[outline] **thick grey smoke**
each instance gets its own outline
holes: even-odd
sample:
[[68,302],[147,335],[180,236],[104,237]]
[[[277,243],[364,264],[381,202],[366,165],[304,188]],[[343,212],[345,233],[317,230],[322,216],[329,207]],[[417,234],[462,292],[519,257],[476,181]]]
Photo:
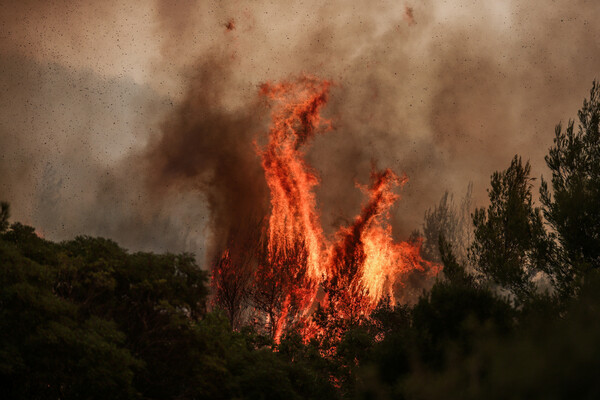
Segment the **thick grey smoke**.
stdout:
[[468,182],[473,180],[475,201],[482,204],[491,172],[506,167],[515,152],[531,159],[536,176],[544,172],[543,157],[552,140],[555,124],[574,115],[600,68],[600,7],[596,1],[471,1],[373,2],[363,1],[305,2],[297,4],[190,1],[101,2],[91,6],[69,1],[47,2],[29,0],[2,4],[0,46],[0,196],[12,203],[14,219],[36,226],[51,239],[65,239],[77,234],[106,235],[133,249],[192,251],[204,258],[207,250],[228,240],[228,230],[245,220],[260,218],[269,202],[253,142],[266,128],[268,109],[257,98],[258,84],[309,73],[335,82],[326,111],[336,129],[317,138],[307,156],[321,177],[318,198],[326,233],[356,215],[363,197],[354,184],[367,182],[372,163],[409,175],[394,215],[395,234],[404,238],[422,223],[424,209],[436,203],[446,189],[462,194]]
[[232,240],[244,240],[240,237],[231,237],[233,232],[240,233],[240,227],[254,225],[266,215],[268,204],[268,191],[257,152],[255,137],[266,128],[261,125],[261,116],[267,113],[266,107],[258,101],[251,102],[242,108],[229,108],[223,101],[231,73],[228,61],[212,55],[202,64],[196,66],[195,76],[189,81],[189,91],[180,105],[161,125],[162,134],[150,142],[142,156],[148,185],[153,197],[159,202],[165,193],[199,192],[204,194],[208,208],[213,245],[221,249]]

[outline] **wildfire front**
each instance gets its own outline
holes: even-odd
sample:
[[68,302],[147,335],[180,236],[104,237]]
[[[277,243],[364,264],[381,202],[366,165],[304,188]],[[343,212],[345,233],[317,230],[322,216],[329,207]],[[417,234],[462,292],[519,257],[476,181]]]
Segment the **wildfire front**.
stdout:
[[[408,178],[399,176],[389,169],[372,172],[370,187],[360,187],[368,197],[358,215],[349,226],[342,227],[330,240],[324,235],[314,189],[320,184],[317,174],[305,161],[305,152],[315,135],[332,130],[330,122],[322,118],[321,111],[328,99],[331,83],[311,76],[304,76],[296,80],[261,86],[260,93],[272,107],[271,123],[265,146],[257,146],[270,192],[270,214],[264,219],[262,228],[256,230],[256,246],[251,246],[252,254],[245,253],[243,257],[233,256],[231,248],[227,248],[213,267],[213,285],[216,303],[228,311],[233,325],[237,326],[243,309],[255,319],[261,321],[277,343],[286,327],[294,326],[307,339],[322,334],[323,324],[314,323],[313,316],[317,308],[321,314],[337,319],[357,319],[368,314],[385,298],[394,303],[400,301],[405,277],[415,271],[434,277],[441,267],[424,260],[420,254],[420,242],[395,242],[392,236],[392,228],[389,222],[390,208],[399,197],[393,190],[406,182]],[[236,289],[236,297],[232,299],[231,287]],[[236,259],[245,261],[236,264]]]

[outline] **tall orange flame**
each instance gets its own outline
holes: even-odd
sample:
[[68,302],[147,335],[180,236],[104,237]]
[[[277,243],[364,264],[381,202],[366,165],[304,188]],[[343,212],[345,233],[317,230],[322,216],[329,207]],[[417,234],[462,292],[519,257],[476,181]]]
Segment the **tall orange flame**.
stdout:
[[391,207],[399,197],[393,190],[407,181],[406,177],[401,178],[389,169],[371,173],[372,186],[360,188],[369,196],[352,225],[339,229],[331,244],[323,235],[314,189],[320,183],[317,175],[304,160],[306,146],[317,133],[328,131],[330,123],[322,118],[320,112],[327,101],[331,83],[307,75],[295,81],[261,85],[260,93],[273,104],[268,143],[259,151],[271,197],[271,211],[268,221],[266,254],[259,259],[255,272],[255,304],[266,313],[274,337],[277,342],[288,321],[305,318],[316,301],[333,311],[337,317],[352,318],[368,314],[384,296],[396,301],[394,289],[401,285],[404,275],[414,270],[426,270],[436,275],[440,268],[421,259],[419,243],[395,242],[392,237],[392,228],[388,221]]
[[264,84],[261,88],[261,94],[275,100],[279,103],[272,115],[272,124],[269,134],[269,142],[262,154],[262,163],[271,193],[271,203],[272,209],[269,221],[269,255],[280,251],[285,253],[298,242],[301,242],[308,252],[307,268],[308,276],[317,281],[325,272],[321,258],[324,241],[313,188],[318,184],[318,179],[303,159],[304,154],[302,148],[315,134],[322,124],[320,110],[327,100],[330,83],[310,77],[305,77],[295,83],[287,82],[274,85]]

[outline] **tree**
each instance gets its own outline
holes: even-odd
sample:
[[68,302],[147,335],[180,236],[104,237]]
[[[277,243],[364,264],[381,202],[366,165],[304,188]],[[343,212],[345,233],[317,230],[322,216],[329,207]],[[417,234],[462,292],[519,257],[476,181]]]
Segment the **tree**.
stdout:
[[301,316],[299,311],[305,308],[311,299],[310,295],[314,289],[314,284],[307,278],[307,269],[308,251],[303,241],[296,241],[290,246],[276,246],[271,253],[266,242],[263,244],[259,257],[259,262],[254,274],[253,286],[250,296],[251,304],[268,318],[268,326],[271,337],[277,341],[288,323],[298,323]]
[[446,191],[437,205],[425,211],[423,226],[423,256],[427,259],[436,262],[442,261],[439,246],[439,238],[441,234],[444,239],[455,255],[460,262],[467,262],[467,256],[468,248],[472,240],[473,230],[471,217],[472,207],[472,194],[473,184],[469,183],[465,195],[457,206],[454,202],[453,195]]
[[[25,235],[34,229],[21,225],[14,225],[20,232],[8,232],[0,236],[0,385],[4,397],[15,399],[35,399],[82,398],[97,399],[112,398],[119,399],[136,398],[136,391],[133,385],[134,374],[142,365],[124,345],[125,337],[113,321],[81,313],[79,305],[54,294],[55,272],[52,266],[42,265],[23,254],[23,249],[31,251],[32,239],[39,239],[33,242],[41,247],[44,241],[31,233],[32,237]],[[19,239],[17,243],[5,240],[12,233]]]
[[249,300],[250,288],[253,276],[253,269],[250,263],[251,259],[245,257],[237,264],[232,258],[230,250],[226,250],[212,265],[212,269],[211,282],[214,294],[214,303],[226,312],[232,329],[236,330],[240,327],[242,314]]
[[226,311],[232,329],[237,330],[242,326],[244,313],[250,304],[256,268],[261,256],[262,245],[266,240],[262,223],[252,220],[233,231],[232,236],[236,240],[229,240],[225,251],[213,262],[211,280],[215,304]]
[[[600,366],[600,347],[596,344],[600,333],[600,271],[593,270],[588,276],[586,286],[582,288],[579,297],[570,302],[563,315],[534,320],[509,330],[504,336],[500,330],[495,332],[477,331],[477,336],[470,340],[472,351],[465,354],[454,355],[445,369],[437,371],[417,370],[409,379],[406,398],[437,399],[523,399],[530,398],[553,399],[594,399],[600,397],[600,383],[596,377]],[[447,318],[461,308],[460,303],[446,299],[441,305],[440,316]],[[479,303],[473,300],[462,307],[470,307]],[[454,304],[448,311],[443,308],[448,304]],[[490,304],[480,303],[484,311]],[[452,349],[446,345],[446,351]]]
[[[13,270],[24,276],[15,291],[18,299],[23,295],[29,303],[15,303],[15,311],[6,321],[7,326],[21,324],[35,332],[36,350],[30,351],[32,340],[26,335],[16,335],[27,339],[12,346],[22,352],[35,353],[39,358],[25,364],[31,376],[23,378],[25,384],[48,384],[50,389],[42,391],[54,398],[76,398],[75,394],[82,393],[81,397],[91,397],[80,391],[87,387],[101,398],[117,398],[87,382],[93,378],[100,385],[109,378],[99,374],[115,373],[113,380],[121,385],[120,392],[116,384],[107,384],[106,388],[115,392],[136,393],[153,398],[183,398],[199,388],[207,389],[205,376],[211,375],[214,382],[223,375],[213,357],[206,338],[195,326],[205,313],[206,285],[207,274],[198,267],[190,254],[129,253],[111,240],[81,236],[71,241],[56,244],[39,238],[32,227],[14,223],[9,230],[0,236],[1,242],[16,249],[21,258]],[[31,317],[33,322],[28,325],[17,321],[30,317],[21,310],[37,310],[42,310]],[[10,272],[8,255],[0,253],[4,273]],[[39,276],[25,273],[35,265],[43,274],[43,287]],[[130,385],[128,391],[121,388],[126,384]],[[36,386],[34,393],[42,390]],[[39,324],[35,320],[49,322]]]
[[455,285],[473,285],[474,281],[473,277],[467,273],[465,268],[455,256],[452,250],[452,246],[445,239],[443,235],[439,235],[439,247],[440,257],[443,264],[443,271],[444,275],[449,282]]
[[[337,398],[337,389],[330,383],[329,363],[320,355],[316,346],[305,345],[299,335],[287,338],[279,351],[273,351],[274,345],[270,338],[255,334],[249,326],[233,332],[227,317],[218,308],[207,314],[205,307],[207,274],[197,266],[193,256],[188,254],[129,253],[112,240],[83,236],[61,243],[54,243],[37,236],[33,227],[16,223],[0,235],[0,389],[5,398],[18,399],[110,399],[279,398]],[[307,257],[299,242],[286,256],[281,251],[269,260],[265,258],[264,272],[270,268],[284,271],[278,280],[265,273],[256,286],[263,292],[255,298],[264,300],[265,314],[270,311],[273,321],[286,319],[293,322],[297,302],[306,297],[295,290],[297,279],[304,279],[302,269]],[[347,353],[352,357],[354,346]]]
[[0,202],[0,233],[5,232],[9,225],[8,220],[10,216],[10,210],[9,203],[5,202]]
[[552,173],[550,190],[547,181],[542,180],[540,192],[545,217],[556,233],[560,247],[558,258],[551,274],[558,289],[564,296],[575,294],[588,270],[600,268],[600,87],[599,83],[594,80],[589,99],[584,100],[582,108],[578,111],[579,123],[578,130],[574,129],[574,121],[569,121],[567,128],[564,132],[560,124],[556,126],[554,143],[546,157],[546,162]]
[[528,161],[524,166],[520,157],[515,156],[507,170],[493,173],[491,180],[491,188],[488,192],[491,203],[487,209],[483,208],[476,209],[472,219],[475,227],[474,241],[470,249],[470,259],[486,279],[512,292],[518,300],[523,301],[533,293],[534,287],[532,278],[537,272],[547,270],[548,257],[550,242],[545,231],[540,209],[533,204],[531,190],[530,165]]
[[448,355],[446,351],[455,346],[460,352],[467,353],[472,350],[471,346],[483,329],[492,327],[494,332],[505,334],[511,330],[513,322],[513,311],[509,305],[485,287],[458,285],[442,281],[435,284],[430,292],[420,300],[413,310],[413,326],[417,333],[417,340],[422,361],[434,368],[443,367]]
[[457,218],[452,195],[447,190],[440,200],[439,204],[425,211],[423,227],[424,239],[422,250],[425,258],[439,263],[441,260],[438,244],[439,235],[443,235],[445,239],[451,243],[456,241]]

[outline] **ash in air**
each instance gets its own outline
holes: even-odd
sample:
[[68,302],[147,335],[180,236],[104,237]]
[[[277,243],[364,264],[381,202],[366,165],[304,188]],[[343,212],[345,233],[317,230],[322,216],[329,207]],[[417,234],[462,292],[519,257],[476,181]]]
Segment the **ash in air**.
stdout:
[[375,8],[370,2],[306,2],[292,7],[262,1],[245,4],[228,0],[217,4],[147,0],[135,3],[113,0],[95,4],[30,0],[6,6],[0,16],[4,34],[0,36],[0,149],[0,194],[13,205],[13,219],[35,226],[49,239],[60,240],[83,234],[111,237],[130,249],[192,251],[207,270],[216,250],[224,248],[233,229],[243,233],[252,229],[236,226],[248,214],[259,220],[271,207],[261,158],[254,150],[254,140],[269,129],[269,105],[255,95],[261,83],[285,81],[306,73],[333,80],[323,118],[332,120],[332,131],[314,138],[304,158],[322,182],[313,189],[324,237],[333,237],[340,228],[350,226],[365,197],[354,185],[369,182],[373,163],[410,177],[402,190],[402,200],[390,209],[389,223],[396,243],[407,239],[413,230],[421,227],[425,210],[435,204],[446,190],[462,194],[465,182],[473,181],[473,200],[480,205],[486,198],[485,189],[491,172],[501,169],[516,152],[530,155],[534,176],[545,173],[543,157],[552,142],[555,120],[573,115],[600,65],[598,10],[594,2],[561,0],[548,5],[514,0],[497,4],[464,1],[382,2]]

